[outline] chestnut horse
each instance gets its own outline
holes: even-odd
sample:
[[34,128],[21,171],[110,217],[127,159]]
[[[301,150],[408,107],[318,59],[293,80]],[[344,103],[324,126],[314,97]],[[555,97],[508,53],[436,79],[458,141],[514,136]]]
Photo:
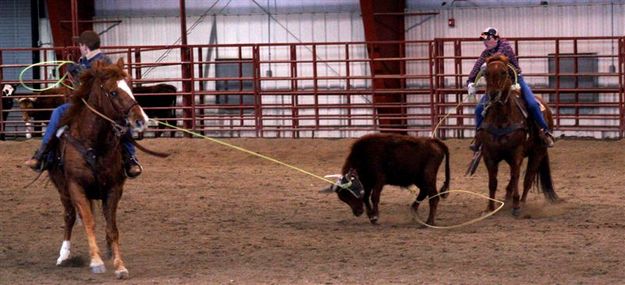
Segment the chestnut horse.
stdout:
[[125,79],[127,75],[123,70],[123,62],[121,58],[117,63],[108,65],[99,62],[82,74],[80,87],[71,98],[72,105],[59,124],[69,126],[64,131],[55,150],[59,162],[50,166],[49,175],[58,190],[64,208],[65,230],[64,238],[57,263],[59,265],[69,258],[72,229],[78,212],[84,224],[90,252],[90,266],[93,273],[102,273],[106,271],[95,237],[95,223],[92,204],[94,200],[101,200],[103,213],[106,221],[106,243],[118,278],[128,278],[128,271],[125,267],[120,253],[119,236],[116,221],[116,210],[123,191],[123,186],[126,179],[122,165],[121,137],[129,130],[128,121],[133,130],[142,131],[146,126],[148,119],[145,113],[137,103]]
[[[547,199],[555,202],[558,198],[554,190],[547,147],[542,141],[539,134],[539,128],[532,118],[527,118],[526,105],[518,88],[512,88],[516,76],[506,56],[496,55],[487,59],[485,74],[487,83],[486,92],[489,99],[485,108],[486,112],[483,123],[478,130],[478,139],[482,144],[481,150],[484,162],[488,170],[489,182],[489,197],[494,199],[497,186],[497,176],[499,163],[503,160],[507,162],[510,167],[510,180],[506,190],[506,201],[512,200],[512,213],[516,216],[520,211],[520,202],[526,202],[527,194],[534,183],[540,184],[540,188]],[[523,185],[523,194],[520,198],[518,187],[521,167],[524,157],[529,157]],[[551,110],[540,99],[536,98],[545,108],[543,113],[550,128],[553,128],[553,120]],[[494,201],[490,200],[487,207],[488,212],[495,210]]]

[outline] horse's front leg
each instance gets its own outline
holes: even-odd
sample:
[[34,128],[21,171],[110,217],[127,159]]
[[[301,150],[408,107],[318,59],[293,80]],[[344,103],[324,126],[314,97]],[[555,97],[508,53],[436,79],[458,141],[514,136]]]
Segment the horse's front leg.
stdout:
[[71,251],[71,241],[72,230],[76,220],[76,212],[69,195],[61,193],[61,201],[63,205],[64,209],[64,220],[65,224],[64,233],[64,239],[61,246],[59,253],[59,257],[57,260],[56,265],[58,266],[63,264],[63,262],[69,259]]
[[491,212],[495,210],[495,202],[491,199],[495,199],[496,189],[497,191],[497,186],[498,162],[491,159],[484,157],[484,161],[488,171],[489,183],[488,182],[489,192],[489,197],[491,198],[488,202],[486,212]]
[[90,267],[93,273],[103,273],[107,271],[101,258],[101,254],[96,241],[95,234],[95,221],[90,202],[85,195],[83,188],[73,181],[69,181],[68,184],[68,189],[73,201],[74,205],[80,216],[83,222],[88,240],[90,255]]
[[[508,162],[510,166],[510,180],[507,186],[506,191],[507,193],[511,193],[512,197],[512,213],[514,216],[518,216],[520,212],[520,196],[518,186],[520,174],[521,165],[523,158],[522,154],[519,153],[512,158]],[[507,194],[506,197],[508,199],[509,194]]]
[[114,187],[105,201],[103,201],[103,212],[106,222],[106,239],[108,248],[110,255],[113,259],[113,263],[115,268],[115,274],[118,279],[123,279],[128,278],[128,271],[126,268],[122,259],[119,242],[119,234],[116,222],[116,212],[119,200],[121,197],[121,187]]

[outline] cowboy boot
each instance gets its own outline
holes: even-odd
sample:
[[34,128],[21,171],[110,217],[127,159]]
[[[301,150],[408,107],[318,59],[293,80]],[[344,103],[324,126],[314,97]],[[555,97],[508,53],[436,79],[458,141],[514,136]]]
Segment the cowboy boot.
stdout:
[[126,157],[124,165],[125,165],[125,167],[126,175],[130,178],[135,178],[141,174],[143,169],[141,165],[139,163],[136,157],[137,156],[128,156],[130,157]]
[[43,170],[42,169],[42,160],[44,156],[46,146],[44,143],[35,153],[30,159],[24,162],[24,165],[38,172]]
[[554,146],[555,142],[555,139],[549,130],[541,129],[540,132],[540,136],[546,146],[550,148]]
[[471,143],[469,147],[473,152],[477,152],[480,148],[481,147],[481,143],[478,139],[477,135],[477,131],[476,134]]

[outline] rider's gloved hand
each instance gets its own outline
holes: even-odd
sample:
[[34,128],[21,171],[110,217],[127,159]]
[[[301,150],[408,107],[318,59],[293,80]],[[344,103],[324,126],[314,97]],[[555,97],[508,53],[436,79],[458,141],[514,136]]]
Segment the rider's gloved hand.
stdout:
[[471,82],[472,83],[469,83],[467,87],[469,98],[470,101],[475,102],[476,98],[476,88],[475,83]]

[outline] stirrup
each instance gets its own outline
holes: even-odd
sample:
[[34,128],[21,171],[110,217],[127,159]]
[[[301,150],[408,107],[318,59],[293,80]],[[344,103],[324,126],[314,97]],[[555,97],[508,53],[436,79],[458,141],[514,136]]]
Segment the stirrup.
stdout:
[[42,167],[42,160],[34,157],[24,162],[23,164],[33,170],[37,172],[41,172],[43,170]]
[[[143,168],[136,158],[135,157],[131,157],[126,161],[125,166],[125,172],[127,177],[130,178],[135,178],[142,174],[143,170]],[[138,167],[138,171],[132,172],[130,171],[134,167]]]
[[477,143],[473,143],[469,146],[470,150],[473,150],[471,151],[476,152],[480,150],[480,147],[481,145]]
[[552,132],[547,131],[543,129],[542,131],[541,129],[541,135],[543,143],[549,148],[553,147],[555,143],[555,139],[551,133]]

